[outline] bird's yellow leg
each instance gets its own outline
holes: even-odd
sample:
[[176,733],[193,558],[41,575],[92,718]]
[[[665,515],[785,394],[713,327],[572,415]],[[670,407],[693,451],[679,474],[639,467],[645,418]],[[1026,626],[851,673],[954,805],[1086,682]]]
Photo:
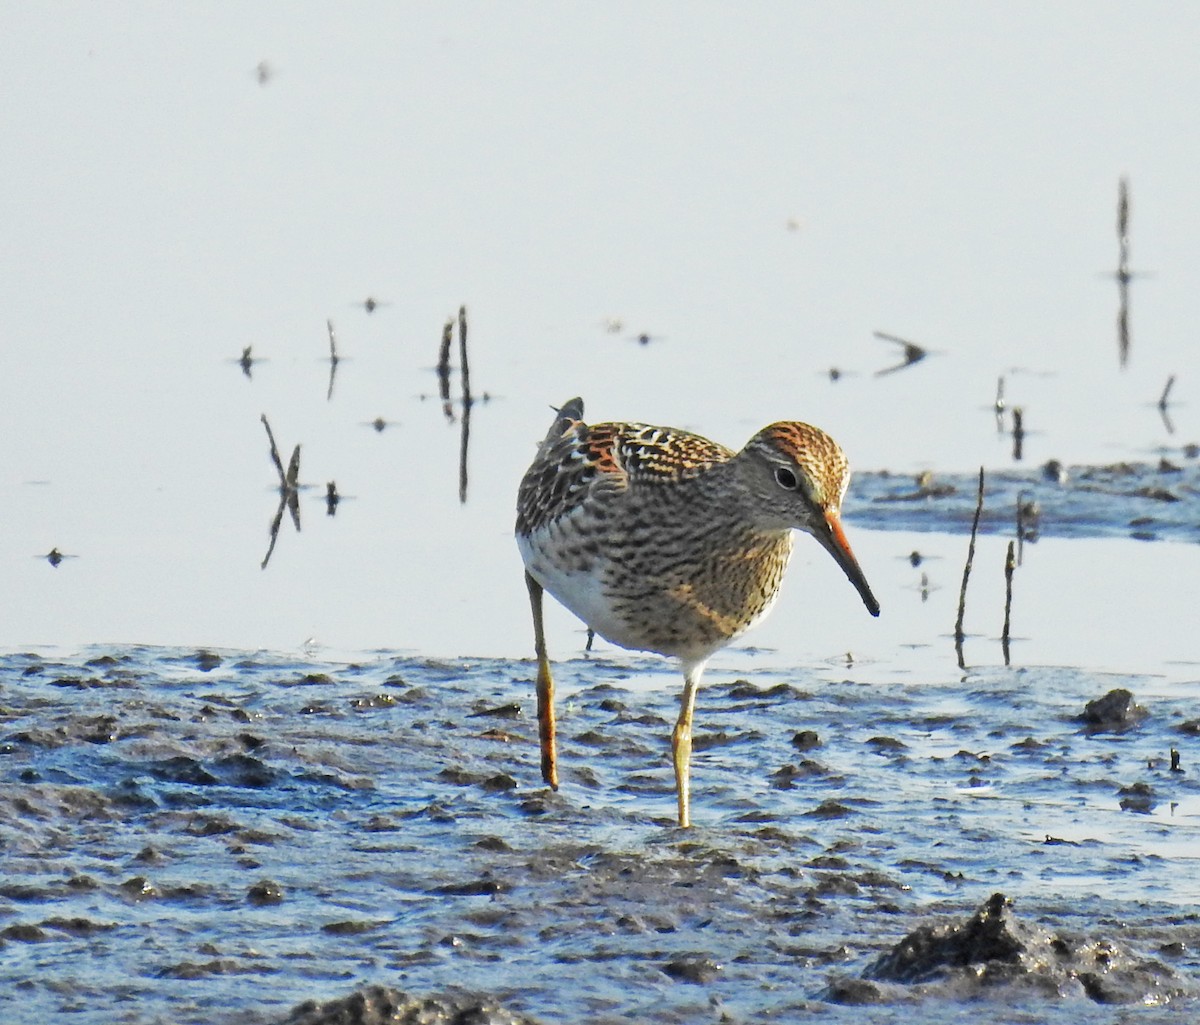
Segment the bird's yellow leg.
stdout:
[[554,708],[554,684],[546,649],[543,618],[543,588],[527,571],[525,577],[530,599],[535,637],[535,651],[538,663],[536,687],[537,691],[539,734],[541,757],[541,771],[543,779],[553,790],[558,790],[558,780],[556,754],[556,728]]
[[672,735],[672,747],[677,793],[679,827],[690,828],[690,762],[692,747],[692,725],[696,694],[705,663],[694,665],[685,665],[685,682],[680,701],[680,713]]

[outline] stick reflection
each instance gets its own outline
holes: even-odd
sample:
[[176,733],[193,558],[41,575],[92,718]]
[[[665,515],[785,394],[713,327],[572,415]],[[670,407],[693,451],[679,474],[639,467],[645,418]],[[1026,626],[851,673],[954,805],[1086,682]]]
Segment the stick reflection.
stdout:
[[270,445],[270,455],[279,477],[279,503],[270,528],[270,543],[260,568],[265,570],[275,549],[285,509],[290,512],[292,521],[297,532],[301,530],[298,477],[301,445],[297,444],[294,449],[286,471],[285,471],[273,433],[266,415],[262,413],[261,420],[266,430]]

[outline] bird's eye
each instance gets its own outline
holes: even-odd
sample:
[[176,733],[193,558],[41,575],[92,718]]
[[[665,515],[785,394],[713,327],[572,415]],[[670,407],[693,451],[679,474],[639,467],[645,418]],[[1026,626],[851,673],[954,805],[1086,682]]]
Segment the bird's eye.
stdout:
[[775,481],[783,488],[789,490],[797,490],[799,482],[794,472],[786,467],[777,467],[775,470]]

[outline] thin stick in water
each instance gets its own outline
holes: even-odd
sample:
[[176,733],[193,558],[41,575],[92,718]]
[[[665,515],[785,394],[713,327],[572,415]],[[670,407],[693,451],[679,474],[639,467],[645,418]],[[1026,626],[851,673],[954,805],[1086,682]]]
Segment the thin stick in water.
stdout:
[[467,346],[467,319],[465,305],[460,307],[458,314],[458,328],[460,355],[460,370],[462,397],[464,408],[472,402],[469,364]]
[[1001,639],[1004,662],[1006,667],[1010,665],[1010,623],[1012,596],[1012,583],[1016,563],[1015,558],[1014,543],[1011,539],[1008,543],[1004,569],[1006,585],[1006,593],[1003,628]]
[[459,483],[460,504],[465,504],[467,495],[468,481],[468,453],[470,434],[470,419],[473,400],[470,389],[470,376],[467,343],[467,321],[465,305],[461,305],[458,314],[458,326],[460,361],[461,399],[462,408],[460,438]]
[[459,490],[460,504],[465,504],[467,495],[468,479],[468,453],[470,434],[471,405],[470,401],[464,401],[460,424]]
[[1016,509],[1016,519],[1017,555],[1018,565],[1023,561],[1023,547],[1025,536],[1025,529],[1024,514],[1025,510],[1024,491],[1019,491],[1017,496]]
[[1158,408],[1164,412],[1169,404],[1169,395],[1175,382],[1175,375],[1170,375],[1168,378],[1162,393],[1158,402]]
[[972,566],[980,517],[983,503],[985,474],[982,466],[979,472],[977,503],[974,515],[960,592],[957,618],[954,637],[959,667],[965,668],[963,652],[965,606],[967,586]]

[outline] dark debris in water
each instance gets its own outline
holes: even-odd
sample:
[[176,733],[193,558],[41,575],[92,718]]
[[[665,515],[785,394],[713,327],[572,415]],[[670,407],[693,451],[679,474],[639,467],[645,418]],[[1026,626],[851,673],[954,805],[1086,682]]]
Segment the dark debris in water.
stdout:
[[1146,709],[1136,703],[1132,694],[1127,688],[1114,688],[1101,697],[1088,702],[1085,706],[1081,718],[1088,730],[1095,731],[1121,732],[1132,727],[1146,717],[1147,713]]
[[[1044,537],[1081,538],[1130,537],[1142,540],[1200,541],[1200,461],[1181,466],[1163,462],[1059,467],[1051,474],[1046,468],[987,470],[980,533],[1003,534],[1015,531],[1018,505],[1024,508],[1026,541]],[[923,474],[915,478],[886,471],[858,471],[852,478],[845,511],[846,519],[869,529],[969,533],[975,506],[977,474]]]
[[1047,998],[1086,997],[1100,1004],[1163,1005],[1188,994],[1191,986],[1177,971],[1159,961],[1134,954],[1113,937],[1087,938],[1059,932],[1016,916],[1011,900],[996,892],[966,920],[920,925],[874,961],[849,986],[836,982],[830,986],[829,998],[854,1003],[886,1002],[895,996],[894,988],[873,983],[895,983],[920,987],[922,997],[953,995],[968,1000],[984,996],[1010,1002],[1020,995]]
[[415,997],[396,989],[376,985],[365,988],[345,997],[323,1003],[309,1002],[296,1007],[279,1025],[537,1025],[533,1018],[504,1009],[492,999],[470,994],[448,993],[435,996]]

